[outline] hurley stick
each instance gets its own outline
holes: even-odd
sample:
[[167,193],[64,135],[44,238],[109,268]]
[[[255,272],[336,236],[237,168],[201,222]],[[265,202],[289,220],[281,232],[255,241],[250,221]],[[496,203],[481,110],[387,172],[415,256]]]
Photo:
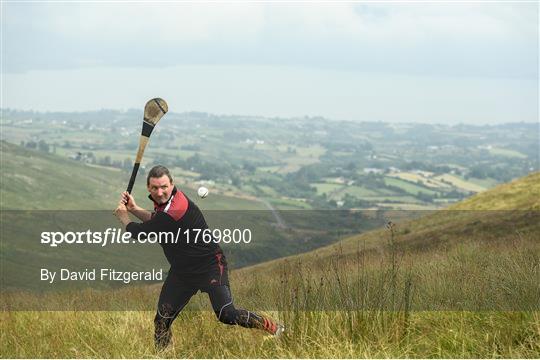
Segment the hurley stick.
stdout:
[[155,98],[148,101],[145,106],[144,113],[144,117],[141,135],[140,137],[139,146],[132,172],[127,189],[128,194],[132,191],[134,184],[144,152],[150,136],[154,128],[159,121],[168,110],[168,106],[164,99],[159,98]]

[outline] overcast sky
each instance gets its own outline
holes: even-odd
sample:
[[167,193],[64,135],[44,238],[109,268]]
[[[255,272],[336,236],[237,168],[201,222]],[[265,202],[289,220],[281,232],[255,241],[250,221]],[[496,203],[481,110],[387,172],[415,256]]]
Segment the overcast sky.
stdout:
[[148,99],[159,96],[167,100],[171,111],[202,111],[214,113],[289,117],[309,115],[341,120],[449,123],[493,123],[538,120],[538,2],[450,3],[446,2],[334,3],[150,3],[92,2],[78,3],[4,3],[2,10],[2,107],[7,108],[60,111],[141,108]]

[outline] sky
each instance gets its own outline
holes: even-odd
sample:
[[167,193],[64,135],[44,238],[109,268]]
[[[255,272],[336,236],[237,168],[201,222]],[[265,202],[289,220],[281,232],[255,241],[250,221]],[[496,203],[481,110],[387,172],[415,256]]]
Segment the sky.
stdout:
[[198,111],[213,113],[277,117],[321,116],[334,120],[488,124],[522,121],[538,122],[538,2],[532,2],[313,2],[96,2],[14,2],[2,2],[2,28],[1,107],[37,111],[75,111],[140,108],[152,97],[164,97],[173,112]]

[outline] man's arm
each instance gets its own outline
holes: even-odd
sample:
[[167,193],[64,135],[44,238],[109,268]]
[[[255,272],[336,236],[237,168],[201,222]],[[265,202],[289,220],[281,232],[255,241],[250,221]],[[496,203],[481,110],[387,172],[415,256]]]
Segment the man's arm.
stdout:
[[152,212],[149,211],[138,206],[137,206],[128,211],[142,221],[145,222],[149,221],[152,217]]
[[126,191],[122,193],[121,200],[125,205],[127,210],[139,219],[144,222],[149,221],[152,217],[152,212],[142,208],[135,203],[133,196]]
[[[157,233],[170,228],[175,222],[171,216],[165,213],[160,212],[149,220],[142,223],[138,223],[134,222],[129,218],[128,211],[124,203],[120,201],[117,207],[114,211],[114,214],[125,228],[126,231],[131,233],[132,238],[138,238],[140,233],[148,234],[151,233]],[[146,238],[146,235],[142,236]]]
[[[133,239],[145,238],[150,234],[157,234],[161,232],[168,231],[173,231],[170,229],[174,228],[175,222],[173,218],[170,215],[163,212],[159,212],[147,222],[139,223],[131,221],[128,216],[124,218],[121,211],[114,211],[120,221],[125,227],[126,232],[130,232]],[[124,212],[127,214],[127,211]]]

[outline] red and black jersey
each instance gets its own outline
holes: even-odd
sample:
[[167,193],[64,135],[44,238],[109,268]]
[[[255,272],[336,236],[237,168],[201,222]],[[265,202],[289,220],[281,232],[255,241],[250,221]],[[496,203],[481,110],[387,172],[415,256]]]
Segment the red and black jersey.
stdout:
[[[151,233],[156,234],[166,232],[173,234],[175,240],[159,241],[165,255],[171,266],[171,271],[177,273],[201,274],[226,265],[225,257],[219,245],[213,241],[206,243],[202,240],[202,231],[209,228],[199,207],[189,199],[185,194],[174,187],[171,196],[167,202],[163,204],[154,203],[154,212],[150,220],[142,223],[130,222],[125,229],[131,233],[133,238],[144,238]],[[200,234],[195,244],[195,236],[200,230]]]

